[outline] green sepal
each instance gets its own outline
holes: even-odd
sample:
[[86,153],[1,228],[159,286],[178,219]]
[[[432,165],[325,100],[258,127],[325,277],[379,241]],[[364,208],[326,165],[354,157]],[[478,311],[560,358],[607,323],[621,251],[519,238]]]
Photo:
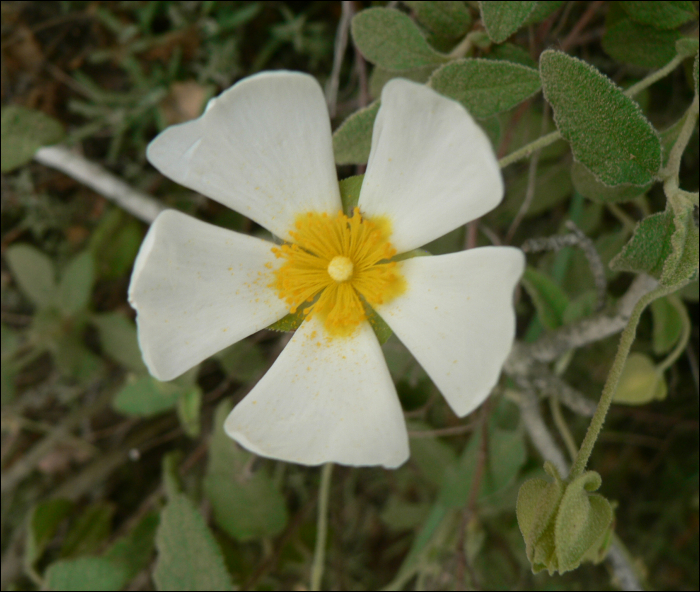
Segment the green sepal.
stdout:
[[266,328],[268,330],[282,332],[292,332],[297,330],[303,321],[305,317],[301,309],[297,309],[297,311],[286,315]]
[[528,480],[521,486],[516,506],[516,515],[526,546],[526,552],[534,574],[545,569],[551,574],[567,572],[577,568],[583,561],[601,561],[610,543],[613,513],[611,504],[602,495],[590,493],[600,488],[601,478],[597,473],[590,471],[569,481],[561,478],[554,465],[546,461],[544,468],[553,481],[538,478]]
[[349,217],[352,215],[353,211],[358,205],[364,174],[349,177],[340,181],[339,184],[340,194],[343,212]]

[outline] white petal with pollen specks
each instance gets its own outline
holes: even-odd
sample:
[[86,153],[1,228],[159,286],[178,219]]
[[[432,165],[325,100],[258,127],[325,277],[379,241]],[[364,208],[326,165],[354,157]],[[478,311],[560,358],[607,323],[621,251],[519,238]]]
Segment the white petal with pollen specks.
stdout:
[[308,211],[336,213],[341,207],[332,147],[330,124],[323,92],[314,78],[306,74],[281,71],[259,74],[242,80],[210,102],[204,114],[198,119],[168,128],[152,141],[147,151],[148,160],[167,177],[220,202],[254,220],[281,238],[287,239],[297,213]]
[[136,259],[129,289],[129,301],[137,311],[138,337],[144,360],[152,375],[161,380],[173,379],[211,355],[278,320],[287,313],[287,308],[270,284],[273,280],[273,271],[281,264],[271,251],[273,245],[266,241],[213,226],[172,210],[160,214],[149,230]]
[[319,320],[312,318],[302,324],[273,365],[256,386],[233,410],[223,425],[227,433],[250,451],[263,456],[309,465],[333,462],[348,465],[382,465],[391,469],[400,465],[409,457],[408,439],[401,407],[378,342],[369,324],[363,322],[351,337],[328,339]]
[[457,415],[464,417],[482,403],[498,380],[502,366],[511,349],[515,333],[515,315],[512,301],[514,288],[524,270],[524,255],[519,249],[508,247],[485,247],[445,255],[420,257],[406,260],[399,265],[407,285],[407,291],[387,304],[376,307],[377,311],[425,369]]
[[484,214],[497,206],[503,196],[503,185],[499,167],[488,139],[461,104],[440,95],[426,86],[401,79],[394,79],[386,84],[381,94],[381,106],[375,121],[370,155],[359,199],[359,207],[368,217],[385,216],[392,224],[392,244],[400,253],[419,247]]

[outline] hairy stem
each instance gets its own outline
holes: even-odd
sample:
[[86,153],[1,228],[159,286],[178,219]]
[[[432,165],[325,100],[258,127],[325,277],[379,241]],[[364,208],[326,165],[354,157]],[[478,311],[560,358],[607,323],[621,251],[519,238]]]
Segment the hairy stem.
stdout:
[[570,472],[568,479],[572,479],[583,474],[596,441],[601,430],[618,385],[620,377],[636,334],[636,329],[642,313],[648,304],[654,300],[676,289],[675,287],[660,286],[654,290],[642,296],[634,308],[627,324],[621,335],[620,342],[617,352],[602,392],[600,400]]

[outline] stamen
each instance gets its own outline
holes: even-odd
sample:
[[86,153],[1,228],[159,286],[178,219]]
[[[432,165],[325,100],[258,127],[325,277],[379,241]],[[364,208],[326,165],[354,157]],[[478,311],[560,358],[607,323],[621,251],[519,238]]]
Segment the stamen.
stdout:
[[350,219],[341,212],[335,216],[310,212],[298,216],[290,235],[293,242],[272,249],[276,256],[287,261],[276,271],[276,278],[272,286],[278,290],[279,297],[286,301],[293,313],[303,304],[302,313],[309,315],[318,314],[323,321],[326,331],[332,336],[348,336],[366,318],[364,301],[370,305],[377,305],[389,301],[404,291],[405,283],[395,262],[388,261],[397,253],[389,242],[390,226],[386,220],[367,220],[356,207]]

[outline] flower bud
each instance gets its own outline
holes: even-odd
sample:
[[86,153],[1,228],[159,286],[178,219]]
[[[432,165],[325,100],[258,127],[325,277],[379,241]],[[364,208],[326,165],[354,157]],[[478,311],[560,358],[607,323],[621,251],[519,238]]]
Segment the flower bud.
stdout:
[[520,488],[516,509],[517,519],[526,544],[526,552],[534,573],[547,569],[550,575],[556,572],[561,574],[577,568],[583,560],[598,562],[605,557],[611,541],[613,511],[610,503],[602,495],[590,493],[598,489],[601,483],[600,475],[592,470],[569,481],[562,479],[553,465],[547,461],[544,466],[546,472],[553,478],[553,482],[537,478],[528,480]]

